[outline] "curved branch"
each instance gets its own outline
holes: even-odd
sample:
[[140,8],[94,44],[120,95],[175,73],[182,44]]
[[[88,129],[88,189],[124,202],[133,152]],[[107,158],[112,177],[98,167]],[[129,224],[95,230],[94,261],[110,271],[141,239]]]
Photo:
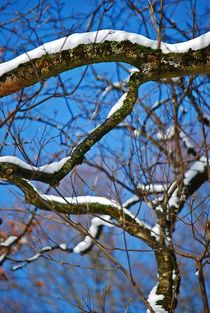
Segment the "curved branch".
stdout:
[[155,239],[152,235],[152,231],[151,227],[144,222],[140,220],[128,210],[122,206],[114,200],[110,200],[106,198],[102,197],[87,196],[77,197],[61,197],[52,195],[48,195],[40,193],[29,181],[16,177],[9,182],[21,189],[25,196],[25,202],[31,204],[43,210],[51,211],[63,214],[77,214],[108,215],[115,220],[129,233],[134,236],[142,239],[154,248],[158,244]]
[[92,146],[108,133],[117,125],[125,119],[131,112],[136,101],[139,84],[146,81],[138,71],[131,76],[128,86],[128,92],[121,97],[122,100],[119,106],[119,101],[117,102],[117,106],[114,106],[103,123],[99,125],[88,134],[85,139],[74,148],[70,157],[66,157],[59,162],[48,164],[38,168],[27,164],[15,157],[0,157],[0,178],[6,179],[10,177],[16,176],[39,181],[53,185],[58,185],[61,179],[62,179],[77,165],[82,163],[85,155],[91,148]]
[[[155,79],[190,75],[202,74],[210,72],[210,60],[209,56],[210,44],[210,32],[192,40],[183,43],[171,44],[161,43],[159,51],[158,46],[158,42],[137,34],[129,33],[124,31],[108,30],[99,30],[101,31],[76,34],[47,43],[16,58],[0,65],[0,97],[5,96],[18,91],[26,87],[68,70],[85,65],[90,64],[104,62],[125,62],[137,67],[145,72],[146,74],[152,70],[157,74]],[[154,79],[154,77],[149,78]]]

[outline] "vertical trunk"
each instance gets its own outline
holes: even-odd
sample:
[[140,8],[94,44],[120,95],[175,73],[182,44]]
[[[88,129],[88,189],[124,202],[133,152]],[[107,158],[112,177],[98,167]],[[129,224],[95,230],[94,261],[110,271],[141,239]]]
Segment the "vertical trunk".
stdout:
[[[153,288],[153,291],[149,297],[148,302],[151,298],[151,303],[154,310],[159,308],[159,312],[170,312],[170,313],[174,312],[176,305],[177,295],[179,287],[180,279],[179,271],[177,263],[175,254],[170,250],[166,247],[160,247],[155,253],[157,263],[158,271],[158,279],[157,286]],[[152,303],[153,300],[153,304]]]

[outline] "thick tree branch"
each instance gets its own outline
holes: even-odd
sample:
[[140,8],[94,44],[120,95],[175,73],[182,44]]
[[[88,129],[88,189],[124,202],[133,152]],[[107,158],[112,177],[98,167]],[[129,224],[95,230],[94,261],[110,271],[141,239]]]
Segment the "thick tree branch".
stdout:
[[42,194],[29,182],[25,180],[18,177],[14,177],[10,182],[20,188],[24,193],[26,202],[35,206],[43,210],[51,211],[63,214],[74,214],[76,215],[81,214],[104,215],[108,215],[119,223],[126,231],[132,235],[142,239],[154,248],[157,244],[156,240],[152,235],[151,229],[149,225],[140,220],[128,210],[122,207],[120,204],[113,200],[109,200],[105,198],[99,197],[67,197],[67,198]]
[[161,43],[161,50],[157,50],[158,42],[149,39],[140,35],[120,31],[110,30],[102,30],[97,32],[80,34],[75,34],[43,45],[17,58],[0,65],[0,97],[5,96],[18,91],[24,88],[68,70],[85,65],[103,62],[124,62],[137,67],[146,74],[153,69],[153,74],[150,79],[156,79],[190,75],[202,74],[210,72],[210,59],[209,55],[210,47],[209,33],[199,37],[186,43],[172,44]]

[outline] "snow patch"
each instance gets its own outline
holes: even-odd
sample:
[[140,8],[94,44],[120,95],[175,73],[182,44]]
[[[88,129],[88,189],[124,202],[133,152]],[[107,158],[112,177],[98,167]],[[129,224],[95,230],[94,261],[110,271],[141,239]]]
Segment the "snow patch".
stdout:
[[188,185],[193,178],[199,173],[203,173],[205,170],[207,163],[207,158],[203,156],[203,157],[200,158],[200,160],[195,162],[190,169],[185,173],[184,184],[184,185]]
[[8,247],[15,242],[18,238],[19,237],[13,236],[9,236],[4,242],[0,243],[0,246],[3,247]]
[[170,127],[169,127],[166,132],[166,134],[165,134],[162,132],[158,132],[156,135],[157,139],[160,140],[171,140],[173,138],[174,134],[174,125]]
[[134,196],[127,200],[122,204],[122,207],[126,208],[135,203],[139,201],[140,200],[138,196],[136,195],[134,195]]
[[161,193],[166,191],[167,189],[167,185],[165,184],[151,184],[147,185],[138,185],[138,187],[137,188],[143,191],[146,191],[152,193]]
[[172,279],[173,281],[176,280],[177,276],[176,272],[177,271],[173,270],[172,275]]
[[91,221],[91,225],[88,231],[88,234],[89,232],[90,236],[87,235],[84,239],[84,240],[79,243],[74,247],[73,251],[76,253],[81,253],[85,251],[90,248],[93,242],[93,238],[97,238],[96,237],[98,233],[100,225],[101,226],[107,226],[111,227],[114,225],[110,224],[111,217],[108,215],[102,215],[99,217],[94,217]]
[[[162,307],[162,306],[157,304],[157,301],[163,300],[164,299],[164,295],[157,295],[156,293],[157,289],[157,285],[155,285],[151,291],[149,295],[147,300],[155,312],[156,313],[169,313],[163,308]],[[150,313],[150,311],[151,310],[147,309],[147,313]]]
[[157,224],[152,228],[151,233],[151,235],[156,238],[157,242],[160,238],[160,226],[161,225]]
[[63,197],[52,195],[48,195],[39,193],[40,196],[45,200],[53,201],[61,204],[77,204],[75,205],[82,204],[87,204],[92,204],[96,203],[107,206],[112,206],[117,208],[120,209],[121,207],[116,201],[107,199],[108,198],[93,196],[83,196],[67,197]]
[[7,254],[5,253],[3,253],[0,257],[0,265],[2,261],[6,258]]
[[109,118],[123,106],[124,101],[126,98],[127,97],[127,93],[124,93],[115,104],[111,109],[108,114],[107,117],[108,118]]
[[63,250],[67,250],[67,245],[63,243],[58,246]]
[[184,144],[186,148],[190,150],[194,150],[194,146],[193,145],[190,141],[187,135],[182,131],[180,133],[180,137]]
[[57,162],[53,162],[49,164],[45,164],[44,166],[38,167],[32,166],[21,160],[17,157],[13,156],[4,156],[0,157],[0,163],[8,163],[19,166],[24,169],[51,174],[53,174],[59,171],[70,158],[69,156],[64,158]]

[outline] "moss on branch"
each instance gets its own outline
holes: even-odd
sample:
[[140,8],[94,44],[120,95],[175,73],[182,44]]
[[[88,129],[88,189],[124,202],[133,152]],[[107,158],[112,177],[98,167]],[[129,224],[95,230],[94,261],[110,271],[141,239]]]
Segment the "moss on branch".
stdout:
[[[50,55],[47,54],[37,59],[30,60],[29,62],[19,65],[16,69],[4,74],[0,79],[0,97],[2,97],[18,91],[24,88],[32,85],[36,83],[57,75],[65,71],[73,69],[85,65],[104,62],[124,62],[137,67],[143,71],[150,79],[167,78],[177,76],[200,74],[210,72],[210,59],[209,54],[210,50],[210,46],[196,51],[189,50],[187,53],[174,53],[164,54],[159,50],[155,50],[136,44],[134,44],[129,41],[116,42],[106,41],[101,43],[82,44],[73,49],[66,50]],[[148,74],[152,69],[153,75]]]

